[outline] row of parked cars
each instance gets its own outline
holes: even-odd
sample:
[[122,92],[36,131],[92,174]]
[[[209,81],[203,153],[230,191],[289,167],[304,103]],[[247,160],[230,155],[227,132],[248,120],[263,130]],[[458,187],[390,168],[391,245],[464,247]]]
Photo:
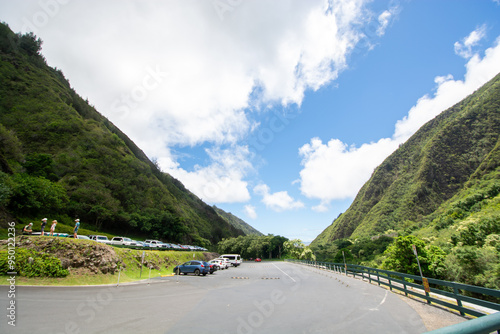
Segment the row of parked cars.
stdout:
[[[94,240],[94,241],[111,245],[126,246],[136,247],[140,248],[159,249],[181,250],[196,251],[207,251],[207,249],[199,246],[185,245],[176,244],[172,243],[164,243],[160,241],[156,240],[148,240],[142,241],[132,240],[131,238],[118,236],[112,238],[110,241],[107,236],[101,235],[77,235],[78,239]],[[54,236],[64,237],[68,237],[73,238],[73,236],[66,233],[55,233]],[[39,234],[41,233],[33,233],[33,235]],[[44,235],[49,235],[48,233],[44,233]]]
[[241,256],[238,254],[224,254],[219,257],[208,262],[199,260],[194,260],[188,261],[182,264],[177,266],[173,269],[173,273],[178,275],[182,274],[187,275],[188,273],[192,273],[197,276],[201,275],[205,276],[208,274],[213,274],[215,271],[227,269],[232,266],[237,267],[242,263]]

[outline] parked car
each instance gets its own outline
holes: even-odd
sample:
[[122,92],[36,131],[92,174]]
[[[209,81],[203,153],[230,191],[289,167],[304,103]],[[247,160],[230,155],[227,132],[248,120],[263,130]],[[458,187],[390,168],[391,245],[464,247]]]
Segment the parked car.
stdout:
[[220,258],[224,258],[228,259],[232,266],[236,267],[240,265],[242,263],[241,256],[238,254],[223,254],[225,255],[221,255]]
[[212,259],[214,260],[210,260],[209,263],[214,265],[219,269],[217,270],[221,270],[225,269],[225,265],[223,264],[222,260],[218,259]]
[[96,241],[101,243],[110,244],[110,241],[107,236],[97,235],[96,234],[92,240]]
[[145,240],[144,243],[146,247],[153,248],[158,248],[160,241],[154,240]]
[[230,261],[226,258],[218,258],[217,260],[221,261],[221,265],[223,269],[228,269],[231,265]]
[[113,237],[110,242],[111,244],[116,245],[121,245],[134,246],[138,244],[133,240],[129,238],[125,237]]
[[174,274],[182,274],[186,275],[189,273],[193,273],[197,276],[201,275],[200,274],[204,276],[210,273],[210,268],[209,264],[207,267],[206,262],[203,261],[194,260],[186,262],[185,263],[177,266],[173,269]]
[[256,258],[255,261],[256,262],[260,262],[263,261],[259,258]]
[[209,267],[209,271],[211,275],[212,274],[216,271],[217,271],[218,268],[217,268],[216,264],[205,262],[204,261],[204,265]]

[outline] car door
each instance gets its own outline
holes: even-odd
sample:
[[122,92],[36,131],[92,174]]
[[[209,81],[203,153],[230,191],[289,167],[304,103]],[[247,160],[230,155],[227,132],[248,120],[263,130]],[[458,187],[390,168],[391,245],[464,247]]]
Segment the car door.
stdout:
[[197,267],[197,263],[193,261],[191,261],[186,263],[186,268],[185,272],[191,273],[195,273],[194,272]]

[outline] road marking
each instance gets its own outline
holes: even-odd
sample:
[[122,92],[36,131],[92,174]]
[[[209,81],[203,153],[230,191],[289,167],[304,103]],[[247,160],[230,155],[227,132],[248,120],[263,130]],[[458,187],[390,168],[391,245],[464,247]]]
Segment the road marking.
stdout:
[[274,266],[284,274],[290,278],[293,282],[296,282],[296,280],[294,279],[289,275],[273,263]]
[[368,310],[373,311],[374,311],[378,310],[381,305],[385,303],[388,293],[388,290],[386,290],[385,293],[385,295],[383,299],[380,303],[376,308],[372,308]]

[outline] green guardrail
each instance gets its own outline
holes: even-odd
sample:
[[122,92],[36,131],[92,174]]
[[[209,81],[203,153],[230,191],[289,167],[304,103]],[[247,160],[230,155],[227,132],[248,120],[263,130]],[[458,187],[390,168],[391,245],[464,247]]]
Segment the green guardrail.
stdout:
[[[467,314],[476,317],[483,317],[489,315],[479,309],[470,308],[476,306],[482,307],[497,311],[500,311],[500,304],[485,299],[500,300],[500,290],[491,289],[430,278],[373,268],[350,264],[322,262],[299,260],[289,260],[289,261],[343,273],[347,275],[351,275],[381,286],[386,286],[391,290],[397,290],[403,292],[406,296],[411,295],[424,299],[429,304],[438,304],[457,311],[463,316]],[[498,321],[494,330],[500,330],[500,316],[497,315],[492,322]],[[424,286],[424,280],[428,281],[427,286]],[[475,296],[480,298],[464,295],[464,293]]]
[[500,312],[498,312],[493,314],[474,319],[457,324],[441,328],[433,331],[427,332],[427,334],[487,334],[492,332],[496,330],[500,334]]

